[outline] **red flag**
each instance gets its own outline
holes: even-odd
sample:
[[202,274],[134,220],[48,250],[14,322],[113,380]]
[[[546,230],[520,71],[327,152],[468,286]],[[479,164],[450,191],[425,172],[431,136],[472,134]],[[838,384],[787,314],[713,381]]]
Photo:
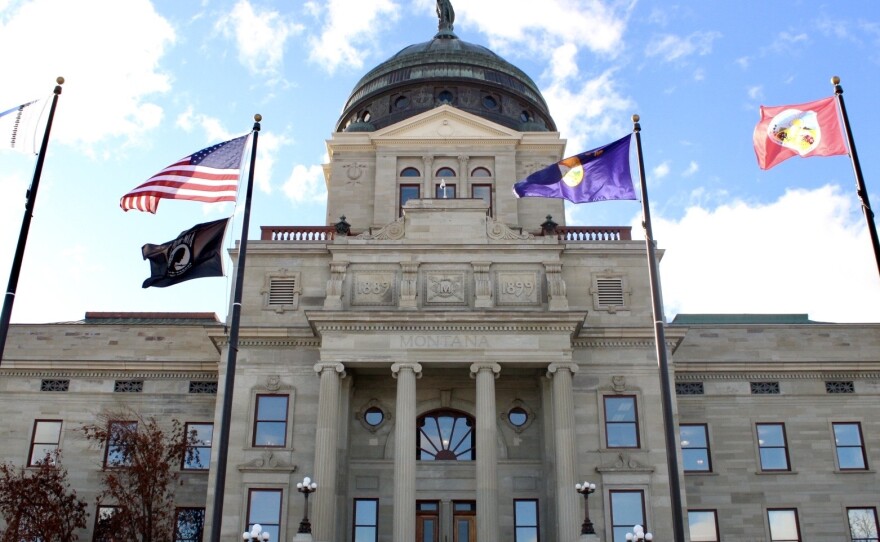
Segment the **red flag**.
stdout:
[[766,107],[762,105],[760,109],[761,119],[754,129],[753,140],[759,167],[766,170],[793,156],[804,157],[842,155],[848,154],[840,124],[834,96],[824,99],[802,104]]
[[148,181],[129,192],[120,199],[120,207],[125,211],[133,209],[155,213],[160,199],[179,199],[209,202],[236,201],[240,166],[248,134],[201,150],[174,163],[153,176]]

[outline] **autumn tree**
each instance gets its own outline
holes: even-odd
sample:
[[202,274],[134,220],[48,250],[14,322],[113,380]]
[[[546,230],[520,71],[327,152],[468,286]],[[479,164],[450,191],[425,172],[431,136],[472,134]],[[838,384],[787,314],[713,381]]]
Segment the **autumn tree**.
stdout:
[[78,498],[75,491],[70,488],[66,471],[60,464],[60,452],[56,451],[47,454],[35,467],[25,468],[6,463],[0,465],[0,511],[6,523],[6,528],[0,536],[1,542],[15,542],[37,540],[44,542],[68,542],[78,540],[75,530],[87,527],[86,502]]
[[194,457],[195,434],[186,434],[184,425],[177,420],[171,420],[169,429],[163,428],[155,418],[145,418],[130,409],[100,414],[96,423],[83,425],[82,431],[86,439],[104,451],[102,490],[98,496],[99,512],[95,536],[95,540],[114,540],[148,542],[165,542],[174,538],[174,487],[179,475],[179,469],[184,459],[191,461]]

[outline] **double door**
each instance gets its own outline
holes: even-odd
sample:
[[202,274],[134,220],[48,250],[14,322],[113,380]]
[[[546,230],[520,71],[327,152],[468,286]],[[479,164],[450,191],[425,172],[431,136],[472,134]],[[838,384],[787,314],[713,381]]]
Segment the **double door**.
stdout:
[[476,507],[474,501],[452,501],[451,506],[451,537],[443,528],[443,509],[450,509],[446,507],[442,508],[440,501],[417,501],[416,542],[448,542],[450,538],[452,542],[476,542]]

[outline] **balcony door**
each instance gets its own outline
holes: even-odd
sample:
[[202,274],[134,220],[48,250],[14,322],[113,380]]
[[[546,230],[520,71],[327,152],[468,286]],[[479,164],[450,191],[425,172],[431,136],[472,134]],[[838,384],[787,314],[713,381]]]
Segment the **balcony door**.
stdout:
[[476,507],[474,501],[453,501],[453,542],[476,542]]

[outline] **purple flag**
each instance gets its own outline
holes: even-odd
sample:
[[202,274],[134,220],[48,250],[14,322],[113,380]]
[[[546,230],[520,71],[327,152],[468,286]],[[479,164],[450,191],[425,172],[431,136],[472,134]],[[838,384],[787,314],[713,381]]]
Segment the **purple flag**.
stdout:
[[513,188],[516,197],[536,197],[561,198],[576,203],[582,203],[609,200],[637,200],[630,170],[629,155],[631,136],[627,135],[623,138],[607,145],[570,157],[530,175],[525,179],[516,183]]

